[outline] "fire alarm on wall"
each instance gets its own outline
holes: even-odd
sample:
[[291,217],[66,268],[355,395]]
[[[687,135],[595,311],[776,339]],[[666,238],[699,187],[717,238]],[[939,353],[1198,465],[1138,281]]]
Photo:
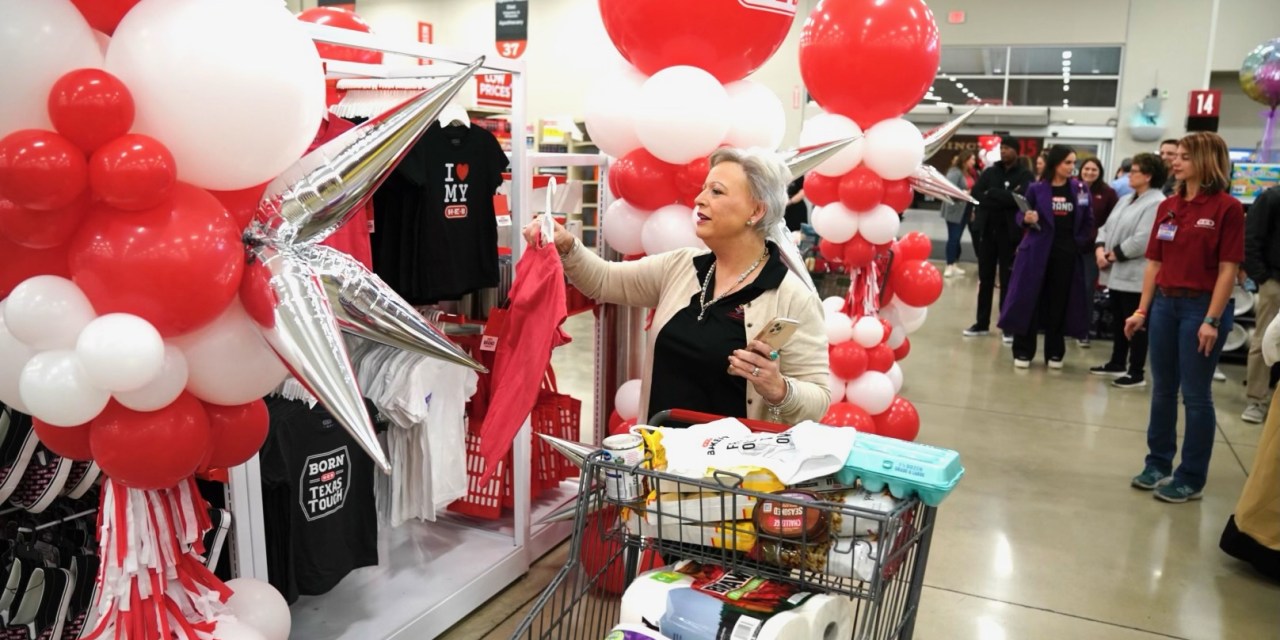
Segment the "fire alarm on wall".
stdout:
[[948,23],[953,24],[963,24],[966,19],[966,15],[965,11],[952,11],[948,13]]

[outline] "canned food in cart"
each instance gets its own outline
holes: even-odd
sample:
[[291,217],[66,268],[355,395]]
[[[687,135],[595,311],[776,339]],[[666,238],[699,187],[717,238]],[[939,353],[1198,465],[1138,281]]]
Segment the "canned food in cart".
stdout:
[[628,502],[641,499],[646,495],[642,477],[632,470],[644,461],[645,457],[644,439],[638,435],[628,433],[609,436],[603,440],[602,445],[604,457],[603,461],[611,464],[602,468],[601,480],[604,484],[606,498],[611,501]]

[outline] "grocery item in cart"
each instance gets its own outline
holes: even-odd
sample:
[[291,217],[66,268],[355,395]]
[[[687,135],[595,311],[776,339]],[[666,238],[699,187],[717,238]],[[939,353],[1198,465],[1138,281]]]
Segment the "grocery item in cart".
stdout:
[[803,503],[821,500],[816,494],[800,491],[781,491],[776,494],[785,500],[769,499],[761,500],[754,511],[752,519],[757,531],[763,535],[779,538],[819,542],[828,536],[830,529],[829,512],[815,508],[806,507]]
[[751,520],[756,502],[756,496],[723,492],[704,492],[702,493],[665,493],[650,496],[640,515],[649,524],[656,525],[661,521],[718,522],[729,520]]
[[718,523],[702,523],[663,518],[660,524],[651,524],[633,510],[625,520],[628,533],[638,536],[658,539],[673,543],[698,545],[744,552],[750,551],[755,544],[757,538],[753,524],[749,521],[729,521]]
[[667,593],[675,589],[693,586],[694,578],[680,570],[690,562],[682,561],[675,565],[662,568],[640,574],[626,589],[621,598],[619,621],[624,624],[645,625],[655,626],[665,613],[667,602]]
[[873,580],[878,569],[878,559],[879,542],[865,539],[844,537],[834,539],[827,554],[827,564],[823,573],[836,577],[850,578],[862,581],[869,582]]
[[745,611],[720,599],[691,588],[682,588],[669,592],[667,610],[659,625],[663,633],[674,640],[708,640],[721,638],[765,640],[799,640],[812,637],[813,630],[808,621],[800,615],[788,612],[777,613],[772,615]]
[[621,624],[614,627],[612,631],[605,637],[605,640],[671,640],[671,639],[657,631],[650,629],[643,625]]
[[601,480],[604,484],[606,497],[612,501],[629,502],[643,498],[645,493],[643,478],[635,472],[623,469],[636,467],[644,461],[645,455],[644,439],[638,435],[626,433],[609,436],[602,441],[603,453],[608,456],[608,461],[625,468],[604,467]]
[[865,489],[872,492],[882,491],[886,486],[894,497],[901,499],[917,496],[928,506],[935,507],[953,490],[965,473],[956,451],[869,434],[860,433],[854,442],[844,467],[837,476],[842,483],[850,485],[859,480]]
[[[870,511],[885,514],[891,513],[899,507],[899,501],[889,494],[882,492],[871,492],[864,489],[847,491],[839,500],[845,504],[857,510]],[[840,514],[838,530],[833,532],[842,537],[863,537],[879,535],[884,523],[884,519],[863,518],[847,513]]]
[[[788,485],[836,473],[843,467],[857,434],[853,428],[828,426],[806,421],[780,433],[748,433],[739,436],[725,435],[696,439],[673,437],[664,434],[663,442],[667,463],[667,473],[694,478],[705,478],[713,470],[745,473],[755,469],[767,469],[782,483]],[[734,419],[724,419],[703,426],[735,423],[747,429]]]

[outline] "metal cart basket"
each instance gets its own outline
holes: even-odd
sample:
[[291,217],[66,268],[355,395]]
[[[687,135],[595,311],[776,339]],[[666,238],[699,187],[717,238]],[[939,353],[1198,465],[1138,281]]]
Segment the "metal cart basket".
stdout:
[[[769,473],[759,477],[717,472],[714,477],[694,479],[654,470],[651,453],[639,466],[623,466],[600,451],[587,458],[583,466],[573,534],[568,560],[537,600],[513,638],[603,640],[620,620],[622,594],[639,573],[682,559],[719,566],[729,571],[791,582],[804,591],[848,596],[853,617],[852,640],[911,639],[937,510],[913,498],[899,501],[889,510],[866,508],[858,502],[841,499],[855,490],[822,480],[782,494]],[[623,502],[608,498],[604,474],[616,479],[621,474],[636,474],[651,493],[650,500]],[[750,515],[758,508],[791,515],[806,523],[826,523],[798,531],[756,530]],[[854,531],[858,537],[838,535]]]

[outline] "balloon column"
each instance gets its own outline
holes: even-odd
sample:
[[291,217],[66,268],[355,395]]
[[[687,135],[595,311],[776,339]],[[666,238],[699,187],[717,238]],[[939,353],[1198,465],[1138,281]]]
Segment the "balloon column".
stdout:
[[1274,135],[1276,125],[1277,109],[1280,105],[1280,37],[1261,44],[1249,53],[1242,64],[1239,76],[1241,85],[1245,93],[1252,99],[1270,108],[1263,113],[1264,123],[1264,131],[1260,146],[1260,162],[1272,162]]
[[822,239],[819,249],[831,262],[842,263],[854,278],[848,295],[825,299],[834,403],[825,421],[909,440],[917,436],[920,421],[913,405],[900,395],[904,377],[897,362],[910,352],[909,334],[923,326],[929,306],[941,295],[943,282],[938,270],[928,262],[932,246],[928,237],[916,231],[897,239],[901,215],[918,192],[945,199],[969,198],[924,162],[973,112],[924,135],[902,116],[925,95],[937,70],[940,52],[937,25],[923,0],[818,0],[803,29],[800,46],[800,69],[807,88],[825,112],[808,119],[801,132],[801,145],[814,144],[864,133],[863,138],[817,167],[805,177],[805,196],[815,204],[810,221]]
[[691,209],[708,170],[707,157],[720,145],[777,149],[785,133],[785,115],[781,102],[770,89],[745,77],[766,62],[782,43],[795,17],[795,4],[765,0],[702,0],[683,4],[675,11],[667,0],[600,0],[599,5],[606,32],[629,65],[592,88],[585,109],[586,125],[592,139],[603,152],[618,159],[609,172],[609,189],[618,199],[603,213],[603,236],[610,246],[624,255],[655,254],[683,247],[702,246],[694,232]]
[[[262,398],[291,374],[319,399],[383,469],[389,466],[369,423],[339,331],[480,368],[351,257],[319,245],[378,184],[479,66],[479,60],[447,81],[303,156],[324,117],[324,72],[315,46],[294,17],[277,4],[255,0],[151,0],[73,4],[70,0],[0,0],[7,28],[0,32],[0,51],[21,62],[0,68],[0,85],[8,97],[0,107],[0,315],[0,402],[34,416],[37,435],[57,455],[97,462],[106,476],[100,514],[101,573],[92,638],[285,640],[289,612],[282,602],[251,595],[225,605],[234,592],[202,567],[201,535],[210,525],[192,477],[198,471],[239,465],[255,454],[267,436],[268,418]],[[103,53],[86,18],[110,37]],[[223,199],[238,203],[234,216]]]

